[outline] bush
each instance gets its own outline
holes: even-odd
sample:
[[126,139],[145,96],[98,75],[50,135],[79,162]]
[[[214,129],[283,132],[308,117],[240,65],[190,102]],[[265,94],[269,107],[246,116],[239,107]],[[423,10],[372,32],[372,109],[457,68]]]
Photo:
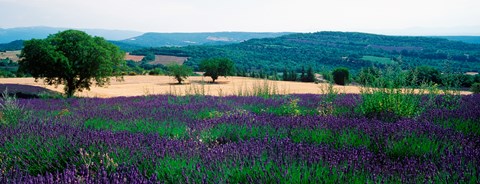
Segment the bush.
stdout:
[[21,118],[25,118],[24,107],[20,105],[19,104],[15,96],[12,97],[8,95],[8,90],[5,90],[2,94],[2,98],[0,102],[0,124],[12,125],[18,123],[19,119]]
[[342,85],[346,85],[348,82],[349,76],[349,72],[347,68],[336,68],[332,73],[335,84]]
[[480,83],[474,83],[473,85],[472,83],[471,91],[475,94],[479,94],[480,92]]
[[363,85],[371,85],[375,84],[376,80],[380,77],[380,70],[374,67],[370,67],[366,68],[362,68],[360,72],[357,77],[356,82]]
[[386,121],[395,121],[402,118],[413,118],[417,116],[424,111],[420,105],[422,95],[416,95],[413,90],[407,90],[388,88],[384,88],[382,89],[367,89],[361,91],[361,98],[362,100],[360,104],[356,109],[356,111],[369,118],[373,118],[380,119]]
[[165,71],[160,68],[156,68],[152,70],[150,70],[148,74],[151,75],[164,75],[165,73]]
[[441,79],[441,75],[440,72],[436,69],[432,67],[428,66],[418,66],[413,72],[412,70],[410,76],[416,76],[416,81],[413,81],[418,85],[425,83],[430,83],[432,82],[436,84],[440,84],[442,83]]

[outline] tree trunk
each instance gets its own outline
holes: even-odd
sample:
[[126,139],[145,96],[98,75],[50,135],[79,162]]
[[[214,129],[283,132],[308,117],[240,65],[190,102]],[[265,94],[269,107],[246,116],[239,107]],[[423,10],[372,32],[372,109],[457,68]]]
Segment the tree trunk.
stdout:
[[73,80],[67,80],[66,83],[67,81],[66,86],[66,90],[65,88],[67,98],[71,98],[74,95],[76,87],[75,89],[75,85]]

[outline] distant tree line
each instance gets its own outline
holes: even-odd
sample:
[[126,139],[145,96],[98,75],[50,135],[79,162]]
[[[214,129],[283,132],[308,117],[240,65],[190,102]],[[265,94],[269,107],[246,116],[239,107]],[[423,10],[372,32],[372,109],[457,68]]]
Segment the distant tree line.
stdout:
[[157,54],[189,57],[185,64],[192,67],[195,71],[199,71],[199,63],[205,59],[217,57],[228,58],[235,61],[235,66],[239,71],[243,70],[247,73],[255,72],[258,76],[260,72],[270,74],[275,71],[282,72],[286,66],[312,66],[314,70],[332,70],[339,67],[346,67],[353,73],[358,73],[360,69],[372,66],[382,68],[386,64],[379,61],[372,60],[365,56],[373,56],[379,58],[386,58],[399,65],[403,70],[423,65],[431,66],[443,72],[446,64],[457,67],[459,73],[470,72],[480,72],[480,45],[446,40],[440,38],[387,36],[358,33],[324,32],[308,34],[293,34],[275,38],[249,40],[238,44],[211,46],[166,47],[156,48],[149,48],[137,50],[131,53],[139,55]]

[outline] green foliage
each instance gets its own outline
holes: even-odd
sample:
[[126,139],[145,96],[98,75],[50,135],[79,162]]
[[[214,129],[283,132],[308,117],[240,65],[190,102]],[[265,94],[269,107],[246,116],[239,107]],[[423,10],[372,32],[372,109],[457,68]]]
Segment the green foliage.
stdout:
[[341,85],[346,85],[348,83],[349,77],[349,70],[346,68],[337,68],[332,72],[333,80],[336,84]]
[[200,70],[205,72],[203,76],[210,76],[212,79],[214,84],[216,78],[217,80],[219,76],[223,76],[226,77],[232,75],[233,75],[234,70],[235,70],[233,61],[229,59],[225,58],[210,58],[212,59],[207,59],[202,61],[200,64]]
[[384,89],[363,89],[361,92],[361,101],[360,105],[356,107],[356,111],[367,117],[372,118],[377,118],[382,119],[388,121],[394,121],[402,117],[406,117],[411,118],[415,117],[421,114],[424,109],[420,106],[421,99],[421,95],[415,95],[413,89],[395,89],[391,88],[387,89],[383,88]]
[[27,172],[32,175],[36,175],[48,173],[53,173],[58,171],[62,171],[65,169],[68,162],[74,156],[72,152],[64,148],[67,143],[66,137],[46,138],[45,137],[28,135],[29,136],[21,136],[15,137],[4,143],[0,148],[0,153],[6,153],[11,158],[4,163],[8,169],[15,166]]
[[23,59],[19,61],[20,66],[19,70],[30,73],[35,79],[44,78],[46,84],[53,85],[65,84],[65,92],[67,97],[72,97],[76,91],[89,90],[93,82],[98,86],[108,85],[110,76],[118,76],[122,73],[120,71],[124,65],[124,53],[119,50],[119,48],[100,37],[92,37],[84,32],[73,30],[67,30],[50,36],[45,39],[33,39],[25,42],[25,46],[22,51],[21,56]]
[[146,134],[151,133],[155,133],[162,136],[173,138],[187,138],[188,134],[186,125],[182,123],[166,121],[162,122],[152,122],[145,120],[138,120],[132,121],[118,122],[110,120],[96,119],[90,119],[84,122],[85,127],[97,130],[108,130],[116,132],[119,131],[126,131],[134,133],[144,133]]
[[479,94],[480,92],[480,83],[474,83],[471,88],[471,91],[476,94]]
[[298,77],[298,75],[296,71],[294,70],[292,70],[284,69],[283,74],[283,81],[297,81]]
[[447,128],[451,128],[464,134],[469,134],[480,135],[480,120],[474,119],[453,118],[452,118],[449,118],[445,119],[439,119],[435,121],[435,123]]
[[291,134],[291,138],[293,142],[304,142],[314,144],[327,144],[331,145],[336,148],[349,147],[347,146],[360,147],[369,147],[371,143],[370,137],[358,131],[354,130],[347,130],[340,132],[334,132],[330,130],[326,129],[308,129],[302,128],[304,129],[296,129],[292,130]]
[[22,105],[20,105],[15,96],[9,96],[8,90],[4,90],[6,91],[2,92],[2,96],[0,100],[0,125],[3,124],[9,126],[17,124],[21,119],[26,118],[27,113]]
[[361,59],[363,60],[370,61],[374,63],[378,63],[386,65],[396,64],[394,63],[397,63],[390,58],[383,57],[369,56],[363,56]]
[[174,77],[178,82],[178,84],[180,84],[185,80],[192,74],[192,69],[189,67],[184,65],[180,65],[176,63],[172,63],[165,66],[167,67],[168,75]]
[[287,135],[285,130],[278,130],[272,127],[266,126],[250,126],[235,124],[218,124],[211,128],[204,130],[200,133],[200,138],[202,142],[219,144],[229,142],[237,142],[243,140],[248,140],[254,138],[262,138],[268,136],[266,135],[275,136],[278,138],[285,138]]
[[316,81],[315,74],[312,67],[310,66],[306,72],[305,71],[303,67],[302,70],[302,71],[300,79],[303,82],[312,82]]
[[356,82],[366,86],[370,86],[376,84],[377,79],[380,78],[381,73],[380,69],[379,69],[375,67],[369,67],[365,68],[362,68],[358,74],[356,80]]
[[422,84],[427,83],[441,84],[442,83],[441,79],[441,75],[439,71],[436,69],[432,67],[428,66],[419,66],[421,67],[416,67],[415,70],[411,71],[410,74],[412,76],[416,76],[416,81],[414,78],[413,82],[418,85]]
[[165,71],[160,68],[156,68],[151,70],[147,73],[150,75],[161,75],[165,74]]
[[387,146],[385,151],[388,156],[396,158],[399,157],[409,157],[413,156],[418,157],[424,157],[433,156],[439,158],[441,154],[443,154],[445,150],[450,149],[454,146],[450,143],[446,142],[435,139],[432,139],[425,135],[419,135],[413,134],[411,135],[407,135],[400,139],[396,140],[390,140]]
[[156,60],[155,59],[155,54],[148,52],[150,53],[145,54],[145,56],[142,60],[142,62],[148,62]]
[[[480,66],[480,45],[451,41],[444,39],[425,37],[387,36],[361,33],[329,32],[319,32],[317,33],[291,34],[276,38],[264,39],[253,39],[237,44],[210,46],[169,47],[144,49],[136,52],[152,52],[159,54],[190,57],[185,64],[191,66],[196,70],[202,60],[214,57],[225,57],[234,60],[237,68],[255,71],[263,70],[267,73],[271,71],[281,71],[285,68],[293,68],[299,66],[311,66],[316,70],[322,69],[331,70],[338,67],[348,67],[354,73],[362,68],[371,66],[382,67],[387,63],[396,63],[405,69],[412,66],[427,65],[442,70],[447,59],[459,72],[476,71]],[[397,60],[398,56],[402,56],[402,63]]]
[[298,128],[291,131],[291,137],[292,141],[296,143],[303,142],[314,144],[329,144],[334,142],[335,140],[335,134],[333,131],[326,129],[313,129]]

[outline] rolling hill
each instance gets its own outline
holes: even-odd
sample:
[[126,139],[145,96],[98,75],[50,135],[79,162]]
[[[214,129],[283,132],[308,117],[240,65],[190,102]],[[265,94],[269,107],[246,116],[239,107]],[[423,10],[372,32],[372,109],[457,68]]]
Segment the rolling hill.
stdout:
[[256,38],[267,38],[278,37],[283,35],[290,34],[285,32],[281,33],[272,33],[264,32],[266,33],[246,32],[212,32],[208,33],[146,33],[140,36],[135,37],[120,41],[123,43],[139,46],[146,47],[152,47],[173,46],[178,47],[178,46],[201,45],[222,45],[226,44],[237,43],[251,39]]
[[145,54],[150,53],[164,55],[170,55],[190,57],[186,64],[198,69],[199,62],[205,58],[218,57],[226,57],[234,60],[239,70],[247,70],[282,71],[286,69],[295,69],[299,70],[303,67],[313,66],[316,70],[330,69],[343,66],[355,70],[373,65],[378,66],[395,63],[400,65],[405,69],[420,65],[430,65],[443,71],[450,70],[461,72],[480,70],[480,44],[470,44],[458,41],[452,41],[442,38],[399,36],[390,36],[350,32],[318,32],[316,33],[290,34],[275,38],[253,39],[236,44],[209,46],[166,47],[137,50],[132,54]]
[[476,44],[480,44],[480,36],[435,36],[438,38],[445,38],[449,40],[456,41],[460,41],[468,43]]
[[[17,40],[28,40],[34,38],[40,39],[45,38],[49,35],[57,33],[57,32],[69,29],[69,28],[40,27],[22,27],[20,28],[12,28],[4,29],[0,28],[0,43],[8,43]],[[93,29],[79,29],[91,35],[103,37],[108,40],[121,40],[137,36],[142,34],[141,32],[131,31],[115,30]]]
[[10,51],[21,50],[23,47],[23,40],[15,40],[17,41],[13,41],[9,43],[1,44],[0,45],[0,51]]

